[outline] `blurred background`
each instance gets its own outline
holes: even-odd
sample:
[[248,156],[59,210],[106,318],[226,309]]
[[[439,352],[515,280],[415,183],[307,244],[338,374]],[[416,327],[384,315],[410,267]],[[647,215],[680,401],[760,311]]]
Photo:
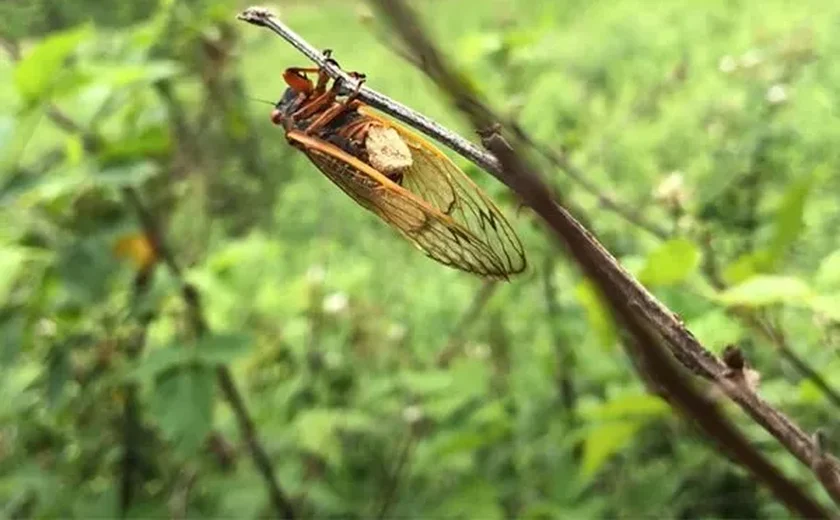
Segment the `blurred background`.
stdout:
[[[13,518],[252,518],[276,515],[263,475],[256,469],[227,397],[216,385],[215,367],[228,367],[279,484],[300,517],[385,518],[780,518],[788,514],[770,495],[642,387],[624,353],[606,310],[560,249],[502,185],[461,158],[446,151],[503,209],[525,244],[530,267],[509,283],[493,284],[434,263],[339,191],[269,122],[270,105],[283,92],[282,70],[310,64],[273,33],[234,20],[246,3],[229,0],[37,0],[0,2],[0,343],[0,513]],[[840,42],[832,36],[840,17],[840,4],[829,0],[744,2],[684,1],[425,0],[413,2],[439,46],[494,106],[580,169],[586,187],[546,160],[542,172],[625,266],[681,317],[712,352],[737,343],[761,376],[761,394],[809,430],[840,436],[840,123]],[[315,47],[332,49],[343,68],[367,73],[368,85],[473,138],[469,128],[422,73],[398,56],[386,26],[363,1],[284,1],[269,7]],[[772,461],[824,500],[808,471],[738,412],[731,414]],[[156,222],[181,275],[160,264],[150,244],[148,216]],[[185,282],[198,293],[208,332],[199,335],[194,308],[182,294]]]

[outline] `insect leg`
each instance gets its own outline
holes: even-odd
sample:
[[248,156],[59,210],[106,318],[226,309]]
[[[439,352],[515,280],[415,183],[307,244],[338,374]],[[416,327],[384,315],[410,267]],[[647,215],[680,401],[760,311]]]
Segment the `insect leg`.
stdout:
[[307,128],[303,130],[303,133],[308,135],[323,127],[346,111],[356,108],[356,105],[348,105],[344,103],[335,103],[314,120]]
[[366,119],[366,118],[344,126],[342,134],[343,136],[350,140],[356,140],[363,141],[369,129],[375,122]]
[[357,80],[356,86],[353,92],[348,95],[344,102],[345,104],[349,104],[357,98],[366,79],[365,74],[357,72],[350,72],[349,75],[353,78]]
[[321,94],[303,105],[291,115],[291,119],[295,120],[308,118],[331,105],[335,99],[336,95],[334,91],[330,90]]
[[321,70],[317,67],[305,68],[296,67],[286,68],[286,71],[295,74],[302,74],[319,72]]
[[[316,97],[293,113],[291,119],[304,119],[312,116],[332,104],[338,95],[340,87],[340,82],[336,81],[330,90],[322,93],[318,94],[317,89],[311,94],[318,97]],[[323,73],[326,78],[330,78],[322,71],[319,71],[319,75]],[[321,81],[319,78],[319,86]]]

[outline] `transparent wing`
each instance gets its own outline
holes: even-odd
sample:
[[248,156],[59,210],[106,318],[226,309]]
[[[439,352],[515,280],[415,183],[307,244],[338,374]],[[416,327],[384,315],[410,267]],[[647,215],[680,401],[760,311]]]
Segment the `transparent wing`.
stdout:
[[334,183],[358,203],[384,220],[433,259],[443,264],[490,278],[505,278],[514,273],[509,263],[482,239],[460,223],[389,179],[378,171],[332,144],[296,131],[290,131],[286,137],[297,143],[315,165]]
[[490,198],[455,164],[445,155],[427,141],[408,129],[383,117],[368,107],[361,107],[359,112],[397,131],[411,151],[413,163],[403,174],[402,186],[461,224],[482,241],[502,260],[507,271],[511,273],[521,272],[526,266],[524,250],[514,230]]

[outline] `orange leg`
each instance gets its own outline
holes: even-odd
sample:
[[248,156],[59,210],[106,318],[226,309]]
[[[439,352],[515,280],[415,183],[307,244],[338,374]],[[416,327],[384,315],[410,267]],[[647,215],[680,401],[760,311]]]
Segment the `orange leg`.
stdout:
[[370,126],[374,124],[371,120],[364,119],[350,124],[343,128],[341,134],[350,140],[363,141],[366,136]]
[[349,75],[353,78],[357,80],[357,84],[355,90],[349,95],[345,101],[347,103],[354,101],[358,96],[365,81],[366,77],[364,74],[356,72],[350,72]]
[[345,102],[334,104],[324,112],[303,131],[304,134],[310,134],[323,127],[342,114],[347,111],[356,109],[362,104],[357,101],[353,101],[349,103]]
[[331,90],[323,93],[306,103],[291,115],[291,119],[305,119],[317,113],[332,104],[337,95],[333,88]]

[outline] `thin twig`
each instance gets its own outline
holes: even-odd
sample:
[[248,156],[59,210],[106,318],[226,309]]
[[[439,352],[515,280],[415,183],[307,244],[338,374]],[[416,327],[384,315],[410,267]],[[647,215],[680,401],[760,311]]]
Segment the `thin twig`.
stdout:
[[[726,395],[808,467],[812,467],[815,450],[813,439],[800,428],[758,396],[750,387],[733,383],[726,378],[727,369],[718,359],[701,345],[673,313],[669,311],[622,269],[611,255],[563,208],[556,203],[543,183],[528,176],[507,176],[493,155],[483,151],[465,139],[383,95],[364,87],[359,91],[361,99],[444,144],[490,173],[521,195],[527,193],[529,205],[549,223],[562,226],[555,230],[581,263],[599,267],[596,274],[600,285],[619,292],[624,305],[634,304],[643,311],[643,318],[656,326],[677,359],[695,373],[716,382]],[[251,8],[240,14],[239,18],[255,25],[267,27],[282,37],[328,73],[333,78],[339,78],[346,85],[355,86],[355,81],[333,64],[326,61],[320,53],[264,9]],[[457,106],[469,114],[476,129],[486,129],[499,120],[465,90],[450,73],[441,77],[433,77],[447,92],[459,94],[453,97]],[[835,458],[826,454],[820,458],[829,477],[819,479],[832,496],[840,496],[840,466]],[[438,73],[440,63],[432,63],[437,67],[429,67],[430,54],[419,56],[426,67]],[[416,37],[417,27],[402,23],[400,28]]]
[[[217,379],[223,395],[234,413],[237,423],[251,454],[254,463],[266,483],[271,501],[276,512],[281,518],[292,519],[296,516],[291,502],[279,484],[266,449],[259,441],[254,423],[247,409],[244,399],[236,386],[230,370],[224,365],[218,365],[216,369]],[[162,233],[152,214],[146,209],[135,190],[126,187],[127,199],[137,213],[145,232],[152,237],[160,255],[181,287],[182,298],[186,305],[194,331],[200,337],[209,333],[209,327],[204,317],[200,295],[196,288],[185,280],[179,266],[163,238]]]
[[[491,129],[483,143],[504,165],[506,184],[539,214],[562,242],[584,272],[596,285],[610,304],[613,313],[635,337],[641,347],[653,347],[644,341],[644,332],[649,330],[653,339],[661,340],[682,363],[694,372],[716,381],[730,397],[740,404],[766,427],[772,424],[772,433],[789,448],[798,448],[796,453],[807,463],[813,459],[813,443],[800,429],[798,433],[805,438],[808,448],[803,449],[791,436],[780,435],[783,428],[798,430],[790,421],[764,402],[746,385],[733,385],[724,375],[722,364],[698,342],[675,316],[629,275],[592,235],[553,199],[550,191],[528,163],[498,134],[498,117],[467,88],[445,63],[443,58],[423,32],[420,24],[403,2],[396,0],[377,0],[378,5],[407,44],[427,67],[430,76],[442,90],[449,93],[455,103],[470,119],[477,131]],[[782,474],[768,475],[757,461],[761,454],[746,452],[752,449],[749,445],[738,445],[720,424],[716,427],[711,413],[704,417],[698,414],[695,418],[706,423],[704,429],[724,444],[728,438],[733,450],[746,449],[734,453],[744,465],[776,492],[777,496],[789,506],[804,513],[808,508],[800,509],[805,503],[796,499],[798,489],[795,485],[781,486]],[[669,375],[657,374],[664,383]],[[683,409],[691,416],[691,406]],[[655,357],[650,348],[646,355]]]
[[[783,358],[787,360],[799,374],[813,383],[828,399],[835,406],[840,408],[840,393],[835,387],[828,383],[823,376],[792,349],[782,328],[769,323],[750,310],[742,309],[727,309],[728,313],[762,336],[773,345]],[[703,241],[704,257],[703,269],[712,286],[719,291],[726,289],[727,285],[717,270],[717,259],[708,237]]]
[[[464,157],[501,180],[501,166],[494,156],[471,142],[422,114],[390,98],[363,85],[358,91],[358,99],[413,127],[454,150]],[[253,7],[247,9],[238,15],[238,19],[255,25],[268,28],[283,38],[307,58],[319,66],[332,78],[339,81],[342,86],[340,92],[347,93],[356,90],[358,82],[331,60],[326,59],[322,51],[318,50],[284,24],[264,8]]]
[[403,474],[407,469],[412,451],[415,444],[414,434],[410,428],[393,469],[390,475],[389,481],[383,495],[382,502],[376,518],[380,520],[384,519],[388,513],[389,509],[394,505]]
[[791,347],[785,334],[780,327],[767,323],[753,315],[752,317],[755,328],[771,342],[779,353],[792,365],[797,372],[818,387],[833,405],[840,408],[840,393],[831,385],[826,381],[818,371],[798,355]]
[[659,226],[646,220],[640,212],[605,194],[593,183],[589,181],[583,171],[570,160],[566,155],[538,142],[526,132],[517,124],[510,122],[508,124],[518,138],[525,144],[535,150],[554,166],[566,173],[568,177],[597,199],[602,207],[615,213],[626,221],[648,232],[661,240],[669,239],[669,233]]
[[[418,21],[404,3],[397,0],[377,0],[377,4],[390,20],[403,39],[425,65],[430,78],[444,91],[450,95],[455,105],[463,111],[478,132],[491,129],[483,143],[504,165],[506,184],[513,190],[540,216],[566,247],[577,263],[611,305],[612,312],[631,332],[651,329],[665,342],[673,355],[691,371],[716,382],[730,398],[736,402],[810,468],[815,451],[813,440],[786,417],[762,400],[748,385],[734,384],[726,376],[726,367],[696,340],[679,319],[624,270],[612,256],[574,217],[553,198],[551,192],[529,164],[498,134],[498,117],[448,68],[443,58],[424,33]],[[775,489],[761,469],[749,464],[749,456],[740,453],[742,462],[759,478]],[[840,470],[836,459],[832,459],[835,479],[831,481],[821,480],[824,485],[840,485]]]
[[[498,161],[483,160],[483,166],[522,196],[550,224],[554,224],[555,230],[566,243],[581,265],[590,269],[600,288],[610,290],[624,299],[625,312],[629,302],[633,302],[644,310],[643,318],[657,326],[679,359],[696,372],[715,380],[721,379],[723,368],[721,363],[698,343],[674,316],[622,270],[607,251],[561,207],[554,202],[548,189],[533,175],[505,175],[503,170],[498,169]],[[445,91],[452,93],[456,105],[469,115],[477,131],[491,127],[498,119],[466,89],[444,66],[438,55],[427,52],[430,47],[412,17],[405,17],[397,24],[410,47],[416,49],[426,44],[419,56],[423,63],[433,72],[432,76]],[[720,382],[727,394],[745,407],[752,415],[792,448],[796,454],[810,460],[809,440],[804,448],[790,431],[807,438],[803,432],[752,393],[747,394],[739,387]],[[407,111],[400,105],[391,102],[384,96],[365,93],[365,99],[377,99],[376,106],[416,128],[446,144],[474,162],[483,156],[475,153],[471,144],[465,147],[446,130],[431,132],[426,121],[406,117]],[[291,42],[296,48],[314,50],[292,32],[288,30],[266,11],[251,9],[240,15],[241,19],[270,28]],[[318,52],[309,52],[308,57],[325,65],[325,69],[334,77],[341,77],[334,65],[325,63]],[[397,8],[404,15],[403,5],[392,2],[381,2],[382,6],[392,9],[391,16]],[[519,174],[521,169],[509,168]]]
[[[138,444],[142,437],[137,382],[129,382],[124,386],[125,398],[122,426],[123,458],[121,462],[120,489],[119,503],[121,517],[125,518],[129,511],[134,498],[138,468],[142,461],[141,455],[138,449]],[[126,355],[128,359],[133,360],[139,356],[145,346],[149,327],[153,320],[153,313],[145,313],[139,317],[139,329],[129,339]],[[147,270],[143,270],[136,275],[134,282],[132,301],[132,306],[135,311],[139,309],[141,301],[148,292],[150,285]]]
[[[661,332],[659,324],[648,319],[642,302],[638,300],[625,300],[623,295],[604,275],[598,258],[590,256],[583,243],[578,241],[566,226],[573,220],[567,213],[565,221],[558,220],[553,216],[547,216],[546,220],[561,240],[566,240],[569,252],[574,256],[579,266],[600,289],[614,316],[628,334],[624,342],[628,352],[640,364],[640,375],[649,378],[653,384],[682,415],[696,424],[725,451],[767,486],[788,509],[807,518],[823,518],[828,514],[808,493],[786,477],[759,452],[749,442],[721,413],[714,404],[704,397],[692,386],[684,369],[677,366],[666,352],[669,348],[668,340]],[[546,194],[551,192],[531,183],[538,179],[537,175],[513,148],[497,134],[490,134],[485,141],[489,149],[495,153],[511,176],[523,179],[524,188],[520,193],[526,202],[531,202],[538,213],[548,208],[537,189]],[[387,3],[394,6],[398,2],[394,0]]]
[[563,408],[569,419],[573,421],[576,408],[576,397],[573,376],[575,371],[576,359],[573,349],[563,338],[558,329],[558,324],[561,319],[559,306],[557,300],[557,290],[554,269],[556,262],[553,256],[548,256],[543,267],[544,294],[546,305],[546,312],[549,323],[549,327],[552,333],[557,364],[557,380],[558,392]]
[[[256,429],[241,394],[237,388],[229,369],[222,364],[216,368],[218,382],[225,399],[231,407],[240,430],[247,444],[255,465],[265,481],[273,507],[280,518],[290,519],[296,517],[292,503],[278,482],[267,451],[257,437]],[[182,270],[166,242],[161,228],[153,214],[146,207],[135,188],[127,187],[121,191],[127,203],[135,211],[146,235],[153,245],[157,254],[163,261],[181,287],[181,294],[187,308],[192,326],[197,336],[202,336],[210,332],[203,312],[199,293],[193,285],[186,281]],[[68,116],[55,107],[51,107],[48,114],[53,121],[64,130],[81,136],[88,153],[96,153],[101,147],[101,140],[77,124]]]
[[480,288],[475,294],[472,301],[453,329],[445,346],[439,353],[437,357],[436,364],[439,368],[446,368],[452,360],[458,353],[463,343],[464,337],[470,327],[481,314],[484,308],[498,287],[498,283],[494,281],[485,281]]

